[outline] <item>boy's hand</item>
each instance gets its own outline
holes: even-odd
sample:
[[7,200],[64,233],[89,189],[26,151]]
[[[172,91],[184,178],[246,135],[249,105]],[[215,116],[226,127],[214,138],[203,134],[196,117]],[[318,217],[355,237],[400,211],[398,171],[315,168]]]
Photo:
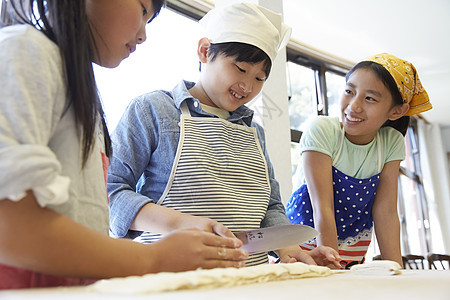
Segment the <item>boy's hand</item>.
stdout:
[[212,219],[186,214],[181,214],[183,215],[178,222],[177,230],[183,229],[196,228],[208,232],[216,234],[220,236],[225,237],[235,238],[234,234],[224,225]]
[[[239,248],[242,246],[242,242],[236,238],[221,237],[215,234],[195,229],[188,229],[173,232],[167,235],[162,239],[154,244],[144,245],[151,255],[148,255],[153,265],[151,272],[167,271],[174,272],[193,270],[200,268],[207,269],[221,267],[241,267],[245,266],[245,260],[248,259],[248,251]],[[156,255],[155,253],[149,251],[156,251]]]

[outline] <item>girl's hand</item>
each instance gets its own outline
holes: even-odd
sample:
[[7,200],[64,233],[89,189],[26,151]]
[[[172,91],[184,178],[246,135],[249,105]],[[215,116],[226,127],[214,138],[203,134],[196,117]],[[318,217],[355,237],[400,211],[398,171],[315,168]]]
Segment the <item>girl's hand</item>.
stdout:
[[235,238],[234,234],[224,225],[212,219],[186,214],[182,214],[177,223],[177,229],[185,229],[196,228],[208,232],[216,234],[223,237]]
[[143,245],[146,247],[151,247],[158,252],[149,256],[153,261],[153,270],[159,270],[177,272],[181,271],[194,270],[198,268],[208,269],[219,267],[241,267],[245,266],[245,261],[248,257],[248,251],[241,249],[237,249],[242,246],[242,242],[236,238],[225,238],[209,232],[205,232],[197,229],[176,231],[167,235],[161,240],[151,245]]
[[301,262],[312,265],[317,265],[313,258],[305,251],[304,251],[297,245],[277,250],[280,259],[280,263],[290,263]]
[[309,253],[316,263],[321,266],[326,266],[333,269],[341,269],[340,261],[342,260],[338,253],[335,249],[325,246],[321,245],[308,252]]
[[280,257],[280,262],[285,263],[303,262],[307,264],[315,265],[324,266],[335,269],[341,269],[340,261],[342,260],[337,251],[329,247],[324,246],[320,246],[310,251],[306,251],[302,250],[299,246],[293,246],[288,248],[280,249],[278,253]]

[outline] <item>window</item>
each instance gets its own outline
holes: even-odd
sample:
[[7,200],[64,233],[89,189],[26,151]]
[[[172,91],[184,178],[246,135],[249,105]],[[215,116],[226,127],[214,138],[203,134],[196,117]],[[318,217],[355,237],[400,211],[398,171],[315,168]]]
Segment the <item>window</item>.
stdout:
[[345,86],[345,82],[344,73],[329,69],[324,63],[318,62],[313,62],[309,59],[293,54],[288,50],[287,74],[289,103],[289,113],[291,133],[291,146],[292,178],[293,190],[296,190],[304,181],[301,163],[301,159],[299,143],[304,125],[309,118],[320,115],[340,116],[340,107],[339,100]]
[[428,214],[429,209],[427,203],[421,179],[420,161],[416,122],[412,119],[411,125],[405,138],[406,146],[406,158],[401,164],[401,170],[399,180],[399,210],[402,234],[402,252],[406,254],[425,255],[431,250],[430,237],[430,220]]
[[291,129],[301,130],[301,125],[309,118],[317,113],[317,100],[315,78],[315,71],[309,68],[288,61],[287,66],[289,105],[289,111],[290,125]]
[[340,98],[344,90],[345,86],[345,79],[343,75],[330,71],[326,71],[325,74],[326,83],[327,107],[327,111],[329,116],[340,117]]
[[289,113],[291,133],[293,141],[291,144],[291,154],[293,181],[293,188],[296,189],[303,178],[302,170],[299,158],[300,158],[300,154],[299,141],[301,136],[302,126],[308,118],[317,114],[317,97],[315,77],[316,72],[312,69],[292,62],[287,62],[287,75],[289,102]]

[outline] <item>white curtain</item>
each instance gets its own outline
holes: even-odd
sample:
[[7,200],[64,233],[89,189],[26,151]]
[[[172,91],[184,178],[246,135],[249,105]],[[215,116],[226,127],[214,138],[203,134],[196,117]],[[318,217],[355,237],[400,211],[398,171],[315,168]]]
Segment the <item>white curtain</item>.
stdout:
[[429,212],[431,239],[431,252],[436,253],[446,254],[450,253],[450,184],[449,163],[443,141],[440,127],[436,124],[430,124],[421,119],[418,119],[418,137],[419,149],[424,189],[428,204]]

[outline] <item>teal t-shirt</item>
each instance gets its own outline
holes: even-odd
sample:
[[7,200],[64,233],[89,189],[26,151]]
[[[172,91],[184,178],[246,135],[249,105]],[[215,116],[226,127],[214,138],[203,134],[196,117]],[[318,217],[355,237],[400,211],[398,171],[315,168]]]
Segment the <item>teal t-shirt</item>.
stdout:
[[[301,154],[305,151],[315,151],[330,155],[332,162],[338,153],[342,134],[342,130],[339,119],[335,117],[320,116],[313,119],[308,123],[300,141]],[[344,138],[341,152],[337,161],[333,166],[347,175],[360,179],[368,178],[378,173],[378,150],[377,139],[375,136],[372,141],[365,145],[357,145]],[[403,135],[397,130],[391,127],[382,127],[379,131],[381,146],[381,152],[382,168],[386,162],[405,159],[405,145]]]

